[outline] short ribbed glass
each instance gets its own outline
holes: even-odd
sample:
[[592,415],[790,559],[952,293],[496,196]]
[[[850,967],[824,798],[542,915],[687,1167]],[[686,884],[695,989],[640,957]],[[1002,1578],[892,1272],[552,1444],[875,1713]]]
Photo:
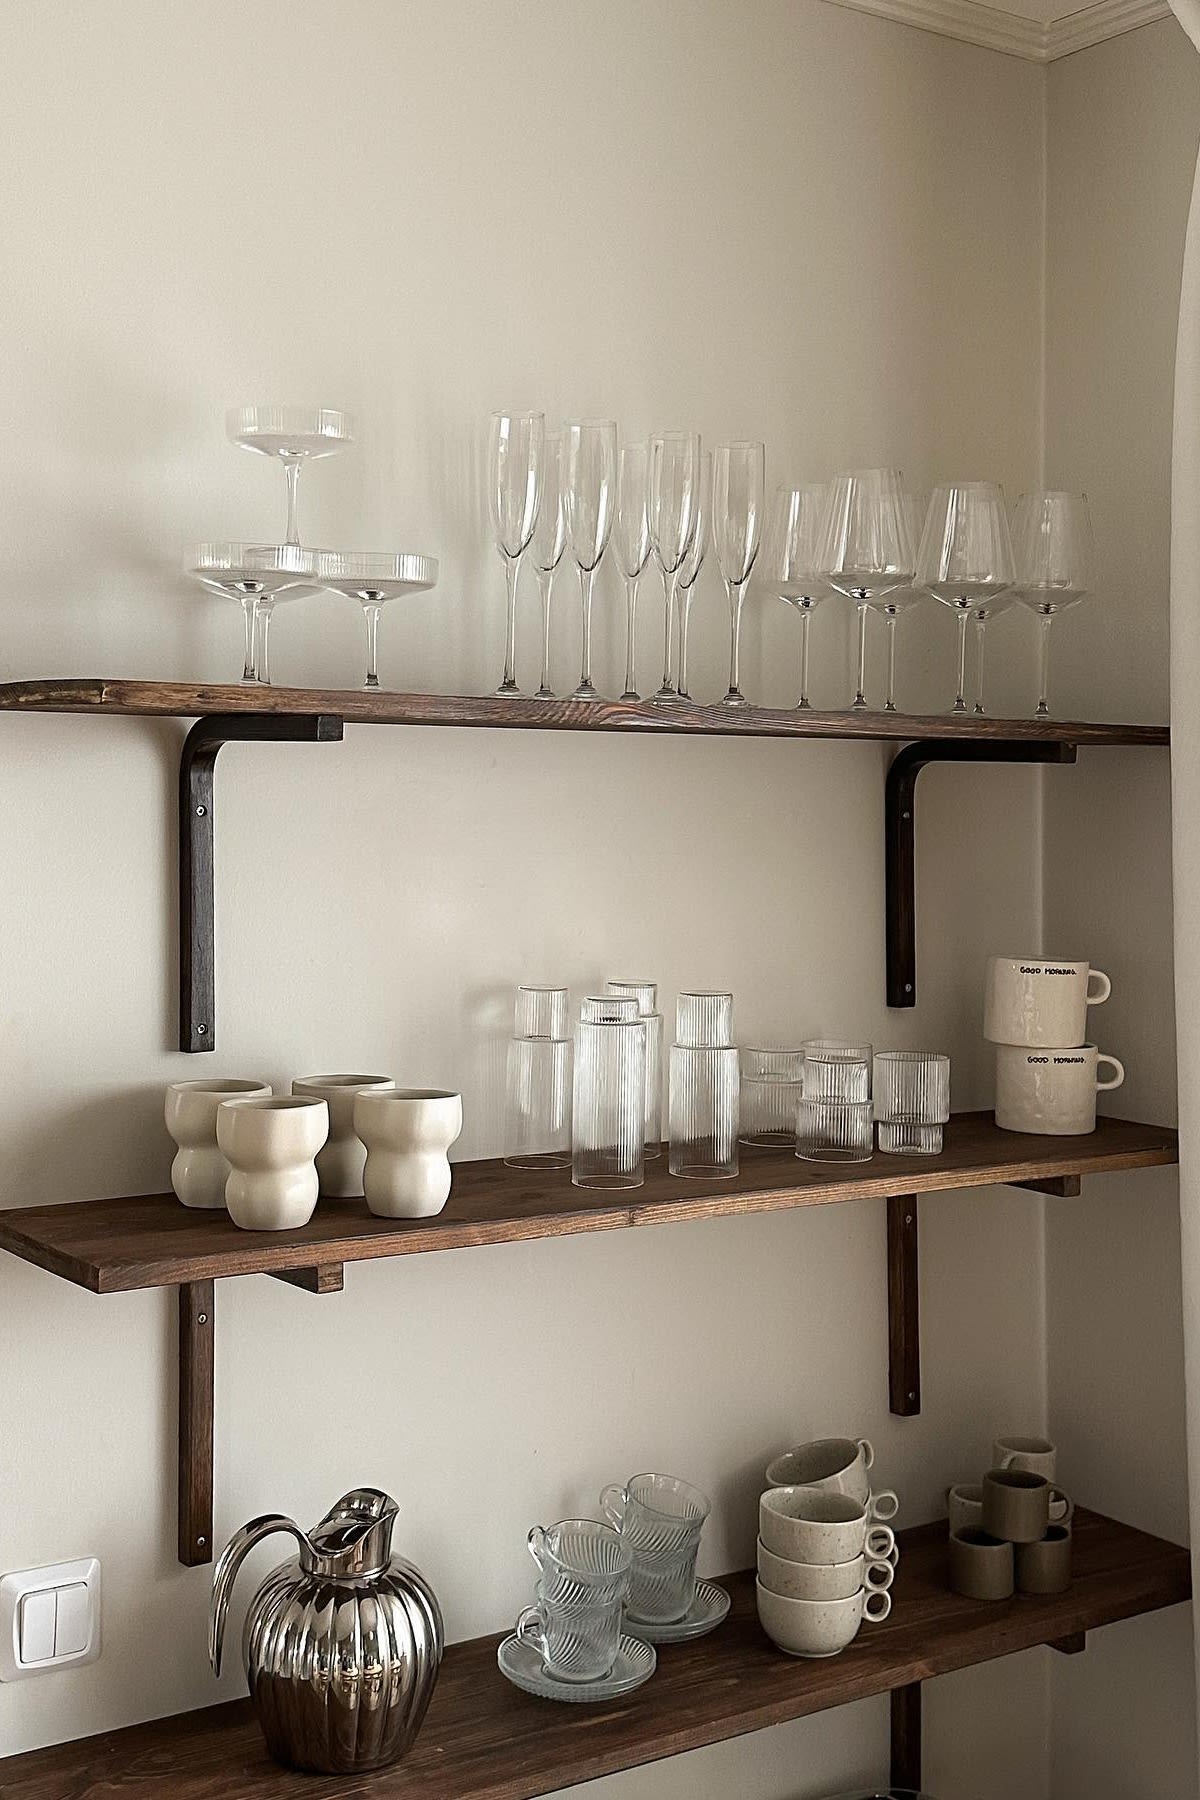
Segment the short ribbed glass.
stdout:
[[842,1103],[803,1097],[798,1104],[795,1152],[802,1159],[820,1162],[856,1162],[870,1160],[873,1149],[873,1113],[870,1101]]
[[874,1090],[879,1149],[888,1153],[939,1154],[943,1146],[943,1128],[950,1115],[950,1058],[943,1054],[919,1051],[882,1052],[874,1058]]
[[803,1073],[804,1094],[807,1099],[845,1104],[861,1103],[871,1100],[872,1048],[871,1044],[814,1038],[803,1045],[804,1064]]
[[725,1047],[733,1042],[733,994],[724,992],[684,991],[677,996],[676,1043],[690,1047]]
[[522,985],[516,990],[515,1027],[507,1057],[506,1165],[528,1169],[565,1168],[571,1165],[571,1044],[569,1034],[569,996],[567,988]]
[[792,1149],[795,1141],[797,1108],[802,1091],[803,1052],[799,1050],[747,1048],[741,1051],[740,1086],[740,1144],[750,1146]]
[[651,982],[609,980],[606,985],[607,992],[613,995],[631,997],[637,1000],[640,1014],[646,1025],[646,1110],[645,1155],[648,1159],[662,1155],[662,1067],[663,1023],[661,1014],[657,1009],[657,983]]
[[572,1182],[580,1187],[629,1188],[641,1185],[644,1177],[646,1027],[633,997],[595,996],[583,1000],[575,1043],[572,1143]]

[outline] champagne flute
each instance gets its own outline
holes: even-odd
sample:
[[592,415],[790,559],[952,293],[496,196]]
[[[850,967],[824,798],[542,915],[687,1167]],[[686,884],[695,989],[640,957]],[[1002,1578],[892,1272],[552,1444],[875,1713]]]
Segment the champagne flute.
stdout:
[[798,611],[800,622],[800,672],[798,710],[809,710],[809,632],[812,612],[826,596],[825,582],[818,573],[820,541],[827,491],[823,484],[808,484],[796,487],[780,487],[775,490],[765,549],[768,577],[778,597]]
[[875,469],[839,474],[828,489],[819,568],[832,589],[855,601],[858,612],[857,688],[851,710],[865,710],[866,617],[871,603],[911,585],[914,572],[914,552],[904,500],[902,475],[895,469]]
[[521,694],[515,676],[516,600],[520,561],[534,534],[542,489],[542,467],[545,441],[544,416],[540,411],[513,414],[496,413],[491,416],[489,439],[489,504],[495,541],[505,567],[507,590],[506,642],[504,676],[495,693],[507,697]]
[[358,601],[362,607],[367,633],[367,662],[364,689],[378,690],[377,646],[379,617],[382,606],[392,599],[427,590],[437,584],[438,559],[410,553],[321,551],[317,555],[317,576],[321,585],[331,591]]
[[692,538],[678,575],[679,642],[677,691],[679,699],[691,701],[687,673],[687,658],[690,612],[696,583],[706,555],[711,509],[712,477],[712,456],[706,452],[702,454],[698,504]]
[[1039,617],[1041,627],[1038,717],[1049,717],[1049,666],[1050,632],[1055,616],[1082,600],[1094,580],[1094,542],[1087,495],[1042,489],[1020,497],[1014,515],[1017,598]]
[[581,677],[572,698],[591,701],[602,698],[590,678],[592,592],[597,569],[608,544],[614,521],[617,496],[617,426],[612,420],[569,423],[563,433],[563,495],[567,537],[580,574],[582,625]]
[[730,661],[729,686],[721,705],[742,707],[748,703],[740,688],[740,634],[743,597],[758,554],[762,523],[765,474],[765,450],[762,442],[741,442],[717,446],[713,458],[712,530],[714,547],[726,588],[730,611]]
[[647,513],[649,445],[643,443],[625,446],[620,450],[615,538],[618,558],[626,588],[627,634],[625,684],[621,700],[636,703],[641,697],[636,688],[636,616],[639,584],[650,554],[650,539]]
[[289,406],[281,407],[250,406],[231,409],[226,416],[227,436],[241,447],[279,460],[283,466],[287,487],[286,545],[300,545],[298,526],[298,486],[301,469],[309,462],[339,452],[354,440],[355,424],[350,414],[333,409]]
[[958,625],[957,692],[952,712],[965,714],[965,669],[967,625],[977,606],[993,602],[1013,586],[1015,575],[1014,557],[1002,492],[998,485],[989,481],[939,485],[932,493],[917,558],[916,583],[957,614]]
[[662,684],[653,697],[656,702],[671,702],[678,696],[671,672],[678,573],[694,531],[699,498],[701,443],[698,433],[668,432],[651,437],[647,511],[652,549],[662,575],[664,592],[664,667]]
[[561,475],[561,437],[551,436],[544,439],[541,501],[530,547],[540,593],[542,624],[542,667],[540,684],[535,697],[555,698],[550,680],[550,627],[552,587],[565,547],[566,531]]

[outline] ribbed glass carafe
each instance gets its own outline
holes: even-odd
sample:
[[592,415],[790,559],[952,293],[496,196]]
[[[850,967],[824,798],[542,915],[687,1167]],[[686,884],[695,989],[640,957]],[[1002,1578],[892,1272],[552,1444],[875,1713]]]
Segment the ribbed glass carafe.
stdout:
[[670,1052],[669,1091],[669,1169],[673,1175],[698,1178],[730,1177],[738,1173],[739,1057],[732,1040],[732,994],[684,992],[677,997],[677,1039]]
[[582,1002],[575,1043],[572,1182],[581,1187],[626,1188],[641,1186],[644,1176],[646,1026],[639,1013],[637,1000],[630,996],[593,996]]
[[507,1069],[506,1162],[510,1167],[533,1169],[570,1167],[571,1158],[571,1045],[568,1033],[569,999],[567,988],[520,986],[516,993],[514,1034],[509,1045]]
[[609,980],[606,985],[609,994],[637,999],[640,1014],[646,1026],[646,1102],[645,1155],[647,1159],[660,1156],[662,1147],[662,1053],[663,1025],[661,1013],[657,1009],[657,983]]

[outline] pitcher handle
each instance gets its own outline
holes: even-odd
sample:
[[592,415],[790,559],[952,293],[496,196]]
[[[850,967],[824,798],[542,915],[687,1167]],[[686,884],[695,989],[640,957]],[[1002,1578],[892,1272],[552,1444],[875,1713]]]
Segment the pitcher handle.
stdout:
[[287,1532],[293,1535],[302,1550],[310,1547],[308,1537],[291,1519],[281,1515],[263,1515],[249,1522],[236,1533],[222,1553],[214,1572],[210,1609],[208,1643],[209,1659],[214,1675],[219,1676],[221,1672],[224,1633],[229,1603],[235,1578],[245,1556],[251,1548],[268,1536],[278,1532]]
[[608,1484],[601,1491],[599,1497],[600,1506],[608,1521],[619,1533],[622,1529],[629,1497],[625,1488],[617,1484]]

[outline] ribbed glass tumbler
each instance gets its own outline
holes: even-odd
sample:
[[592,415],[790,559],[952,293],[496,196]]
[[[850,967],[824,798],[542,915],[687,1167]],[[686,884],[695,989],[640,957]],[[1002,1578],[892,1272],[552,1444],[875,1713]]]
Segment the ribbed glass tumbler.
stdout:
[[677,1008],[677,1040],[670,1052],[669,1089],[669,1169],[673,1175],[697,1178],[730,1178],[738,1173],[738,1132],[740,1083],[738,1050],[732,1043],[732,995],[687,992],[679,994]]
[[567,988],[520,986],[516,993],[514,1034],[509,1045],[507,1069],[506,1165],[528,1169],[565,1168],[571,1165],[571,1045],[569,1035],[569,997]]
[[644,1178],[646,1028],[635,998],[618,996],[594,996],[583,1000],[575,1040],[572,1182],[580,1187],[629,1188],[641,1185]]
[[872,1044],[823,1039],[805,1041],[803,1048],[803,1081],[805,1098],[814,1101],[827,1101],[839,1104],[854,1104],[871,1101]]
[[889,1153],[938,1155],[943,1147],[944,1126],[950,1115],[950,1059],[946,1055],[920,1051],[897,1051],[878,1054],[874,1060],[875,1108],[879,1150]]
[[873,1118],[871,1102],[837,1102],[804,1097],[798,1104],[795,1152],[799,1158],[820,1162],[856,1162],[870,1160],[873,1150]]
[[645,1155],[648,1160],[662,1154],[662,1048],[663,1034],[661,1013],[657,1009],[657,983],[610,980],[605,984],[609,994],[637,999],[640,1014],[646,1026],[646,1107]]
[[792,1149],[794,1145],[798,1104],[801,1097],[803,1054],[800,1050],[745,1048],[741,1053],[739,1143],[749,1146]]

